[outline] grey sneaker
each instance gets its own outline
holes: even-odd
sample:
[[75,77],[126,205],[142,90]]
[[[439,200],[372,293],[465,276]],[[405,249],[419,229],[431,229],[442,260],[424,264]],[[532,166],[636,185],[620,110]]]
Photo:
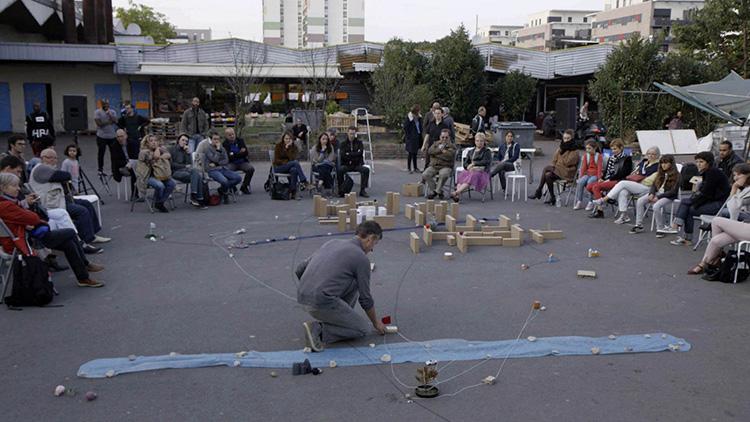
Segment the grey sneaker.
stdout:
[[644,231],[644,227],[641,225],[636,225],[630,229],[629,232],[631,234],[636,234],[641,233]]
[[678,236],[677,239],[670,241],[670,244],[677,246],[688,245],[692,242],[688,240]]
[[614,221],[615,224],[624,224],[630,222],[631,220],[627,214],[626,213],[622,213],[621,216]]
[[679,230],[670,226],[665,226],[657,230],[657,233],[666,234],[675,234],[679,233]]
[[314,352],[319,352],[323,351],[324,347],[321,340],[319,336],[314,334],[313,324],[316,322],[308,322],[310,321],[302,323],[305,330],[305,345],[310,348]]

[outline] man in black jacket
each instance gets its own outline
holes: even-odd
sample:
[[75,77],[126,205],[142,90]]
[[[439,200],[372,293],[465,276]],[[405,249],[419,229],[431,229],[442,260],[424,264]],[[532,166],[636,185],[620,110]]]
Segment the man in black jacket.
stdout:
[[255,170],[249,161],[247,147],[243,139],[237,137],[234,128],[225,128],[225,140],[222,147],[228,152],[229,163],[226,167],[231,171],[241,171],[245,173],[240,189],[243,194],[251,194],[250,184]]
[[38,157],[42,150],[54,146],[55,138],[55,133],[52,121],[48,114],[41,110],[40,102],[33,102],[33,112],[26,117],[26,128],[27,138],[31,143],[34,156]]
[[733,146],[731,142],[725,140],[720,143],[719,150],[719,158],[718,167],[726,176],[731,183],[733,178],[732,171],[735,165],[739,164],[744,162],[741,157],[736,154],[733,150]]
[[127,103],[124,108],[124,112],[118,121],[118,127],[126,131],[128,140],[135,140],[140,141],[144,135],[143,130],[142,130],[144,126],[150,123],[150,119],[137,114],[130,103]]
[[473,138],[475,134],[479,132],[484,133],[488,127],[488,122],[486,118],[486,109],[484,106],[480,106],[477,115],[472,119],[470,129],[470,136]]
[[[347,133],[347,139],[342,142],[339,149],[340,164],[340,168],[337,173],[339,186],[342,186],[344,175],[348,172],[359,172],[361,176],[361,187],[359,195],[366,198],[369,197],[365,189],[368,184],[370,169],[364,165],[364,148],[363,144],[356,136],[357,127],[349,126]],[[338,196],[343,197],[344,192],[340,191]]]
[[425,155],[425,169],[429,167],[430,159],[428,152],[429,147],[435,142],[439,140],[441,134],[443,129],[447,129],[452,132],[452,128],[447,125],[443,118],[443,111],[441,108],[437,108],[432,111],[433,118],[424,128],[424,132],[422,150]]

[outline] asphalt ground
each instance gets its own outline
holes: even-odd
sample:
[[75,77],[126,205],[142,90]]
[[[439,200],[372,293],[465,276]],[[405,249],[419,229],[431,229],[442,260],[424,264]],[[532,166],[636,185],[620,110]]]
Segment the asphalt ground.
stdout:
[[[103,192],[103,234],[114,238],[94,260],[107,268],[98,278],[108,283],[101,289],[76,288],[71,271],[55,275],[59,307],[0,310],[0,407],[3,421],[51,420],[74,421],[150,420],[473,421],[520,420],[597,421],[750,421],[750,403],[746,397],[750,370],[745,355],[749,349],[750,284],[708,283],[685,273],[702,256],[688,248],[674,246],[650,233],[628,235],[629,226],[614,225],[612,219],[590,220],[583,211],[547,206],[538,201],[462,200],[461,213],[490,219],[506,213],[525,228],[562,229],[567,237],[540,245],[529,243],[519,248],[473,247],[465,256],[439,242],[414,256],[408,248],[408,231],[388,232],[370,257],[377,267],[371,284],[378,314],[391,314],[401,333],[415,340],[449,338],[492,340],[516,338],[535,299],[548,307],[529,324],[522,336],[599,336],[665,332],[685,339],[693,346],[690,352],[508,359],[495,385],[470,389],[449,398],[409,400],[387,365],[326,369],[320,376],[292,376],[289,370],[277,370],[278,377],[270,377],[270,370],[220,367],[127,374],[108,379],[77,379],[78,366],[92,359],[127,356],[301,349],[304,345],[301,323],[308,317],[296,303],[247,276],[213,241],[212,234],[247,228],[246,241],[336,232],[335,226],[320,226],[312,216],[312,200],[274,202],[261,190],[269,165],[257,162],[252,195],[240,197],[238,203],[197,211],[177,200],[178,209],[168,214],[149,214],[142,203],[131,214],[129,204]],[[233,252],[243,270],[276,290],[295,297],[292,268],[328,239],[316,238],[259,245]],[[402,184],[417,178],[403,171],[404,161],[378,161],[371,196],[384,201],[385,191],[399,191]],[[439,387],[445,395],[495,374],[502,361],[494,360]],[[95,177],[94,138],[82,137],[83,167]],[[417,364],[394,365],[393,372],[402,382],[413,384]],[[478,362],[454,362],[438,379],[452,377]],[[534,162],[536,177],[557,144],[538,142],[547,154]],[[53,397],[53,390],[59,383],[77,391],[74,396]],[[597,271],[597,280],[576,278],[578,269]],[[150,222],[156,223],[157,243],[144,238]],[[377,335],[352,343],[359,345],[383,341]],[[83,395],[94,390],[99,399],[88,403]],[[600,258],[587,258],[588,248],[600,250]],[[445,262],[443,252],[453,250],[456,259]],[[558,262],[546,263],[549,252],[560,258]],[[402,216],[397,221],[402,228],[411,224]],[[69,139],[57,141],[60,151]],[[402,341],[393,335],[388,342]]]

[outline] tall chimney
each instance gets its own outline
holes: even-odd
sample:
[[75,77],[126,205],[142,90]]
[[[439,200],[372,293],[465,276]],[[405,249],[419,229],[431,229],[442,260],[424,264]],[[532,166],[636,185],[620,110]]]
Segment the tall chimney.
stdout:
[[96,25],[97,21],[96,16],[95,0],[83,0],[83,9],[84,31],[84,39],[85,43],[90,44],[97,44],[97,32]]
[[62,0],[62,8],[64,31],[64,38],[65,42],[70,44],[77,43],[77,31],[75,15],[75,7],[74,0]]
[[106,43],[114,43],[113,24],[113,17],[112,0],[104,0],[105,17],[104,24],[105,22],[105,27]]
[[104,6],[105,0],[95,0],[96,20],[96,26],[97,44],[107,44],[106,29],[106,25],[105,10]]

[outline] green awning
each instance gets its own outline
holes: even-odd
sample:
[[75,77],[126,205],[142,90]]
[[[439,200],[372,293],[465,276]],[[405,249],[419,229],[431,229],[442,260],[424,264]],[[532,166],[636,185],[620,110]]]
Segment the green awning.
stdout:
[[680,87],[664,83],[653,82],[657,87],[691,105],[717,117],[734,123],[738,125],[744,125],[750,113],[750,80],[746,80],[733,71],[720,81],[718,81]]

